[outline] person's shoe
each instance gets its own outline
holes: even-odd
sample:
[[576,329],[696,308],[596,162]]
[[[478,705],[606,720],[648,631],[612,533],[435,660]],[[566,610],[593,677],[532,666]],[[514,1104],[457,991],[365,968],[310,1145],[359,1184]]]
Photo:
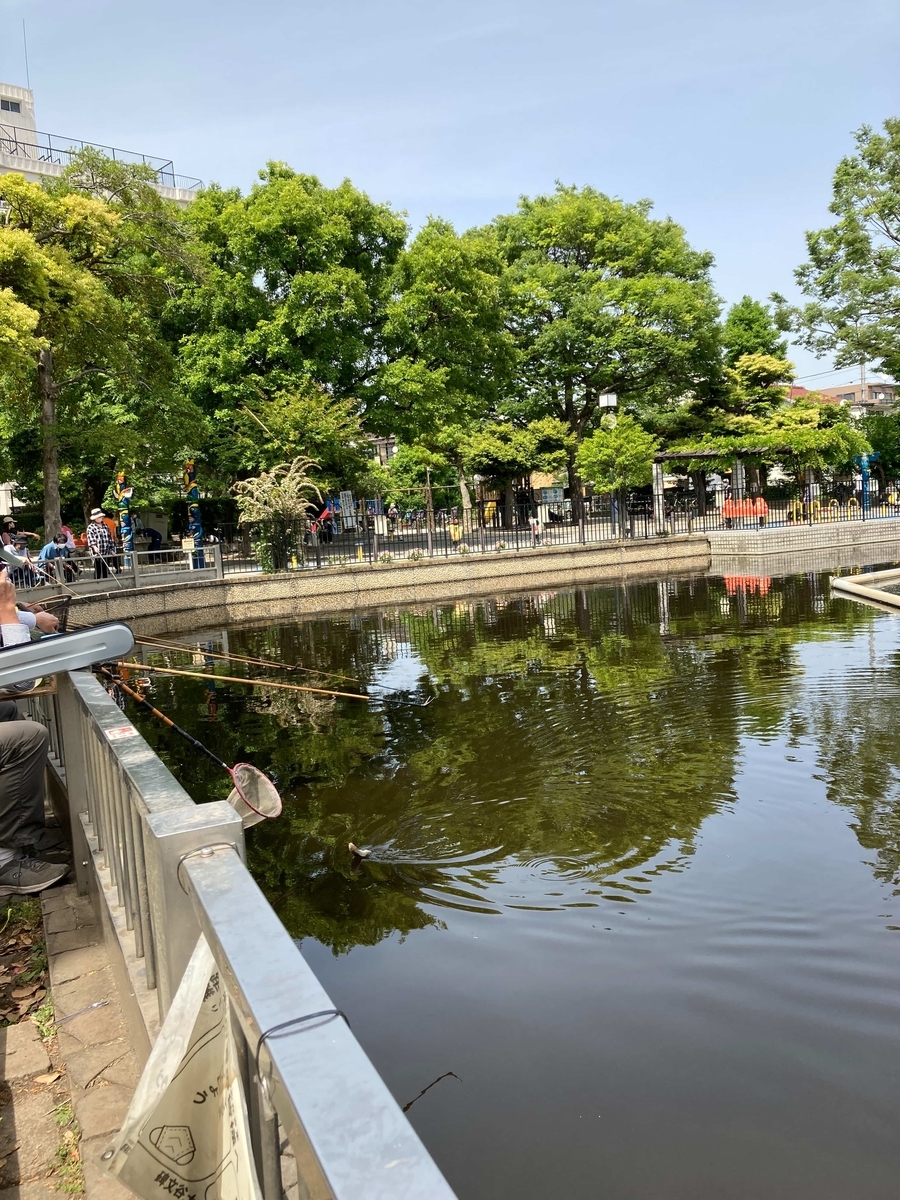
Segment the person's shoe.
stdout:
[[62,863],[71,864],[73,860],[73,850],[59,829],[46,829],[40,840],[24,847],[24,851],[27,856],[42,862],[54,864]]
[[71,867],[73,860],[73,850],[67,843],[63,842],[56,846],[43,848],[39,847],[28,847],[28,855],[35,860],[51,864],[64,864]]
[[65,877],[69,869],[67,865],[50,863],[24,856],[10,862],[0,870],[0,895],[16,895],[37,893],[58,882]]

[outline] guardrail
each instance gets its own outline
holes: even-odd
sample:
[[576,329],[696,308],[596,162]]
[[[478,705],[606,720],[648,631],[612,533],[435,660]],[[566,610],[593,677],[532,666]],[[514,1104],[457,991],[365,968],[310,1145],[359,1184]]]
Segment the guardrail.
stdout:
[[88,594],[99,591],[105,592],[172,583],[195,583],[207,579],[223,579],[222,548],[214,543],[199,549],[162,549],[155,551],[134,551],[127,555],[120,551],[96,565],[95,560],[84,554],[44,561],[31,560],[28,564],[12,569],[12,580],[18,591],[36,592],[29,599],[39,598],[41,589],[58,585],[77,594]]
[[225,801],[196,805],[90,672],[77,671],[57,677],[57,693],[26,699],[30,715],[50,728],[53,766],[66,789],[72,824],[79,890],[96,892],[133,939],[133,986],[156,993],[160,1020],[165,1016],[200,933],[204,934],[216,960],[243,1042],[243,1063],[255,1157],[265,1200],[282,1200],[282,1130],[295,1160],[301,1195],[314,1200],[413,1200],[452,1200],[453,1193],[345,1022],[339,1019],[305,1023],[263,1040],[278,1025],[335,1008],[245,866],[243,829],[239,817]]

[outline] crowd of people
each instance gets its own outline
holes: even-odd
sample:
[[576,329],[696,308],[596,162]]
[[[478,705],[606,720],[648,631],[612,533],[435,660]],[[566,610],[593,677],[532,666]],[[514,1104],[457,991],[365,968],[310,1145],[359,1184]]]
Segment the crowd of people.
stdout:
[[[93,508],[84,533],[77,534],[66,524],[34,554],[34,546],[39,534],[18,527],[15,517],[7,516],[2,519],[0,543],[13,552],[4,556],[12,569],[11,581],[20,588],[39,586],[44,583],[70,583],[78,579],[83,568],[79,560],[89,559],[96,580],[109,578],[111,572],[119,572],[121,557],[118,542],[119,531],[116,520],[100,508]],[[136,536],[148,544],[151,553],[158,553],[163,541],[157,529],[145,528],[136,516],[132,521]]]

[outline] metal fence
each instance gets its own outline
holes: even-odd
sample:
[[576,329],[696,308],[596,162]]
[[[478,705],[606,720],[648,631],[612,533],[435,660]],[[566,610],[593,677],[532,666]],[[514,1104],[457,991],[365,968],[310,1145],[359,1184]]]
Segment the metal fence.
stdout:
[[339,512],[320,520],[275,521],[216,526],[212,533],[218,542],[224,575],[284,571],[331,566],[527,550],[538,547],[574,545],[736,529],[753,530],[900,517],[900,485],[861,500],[855,493],[821,488],[809,495],[786,495],[774,490],[736,499],[724,494],[700,501],[693,495],[667,492],[661,504],[645,491],[585,499],[576,512],[568,500],[552,505],[523,501],[507,507],[497,501],[478,501],[465,510],[460,506],[437,507],[431,515],[416,507],[392,512],[379,501],[359,501],[351,513]]
[[212,526],[202,548],[144,550],[118,555],[99,567],[84,554],[15,570],[12,579],[20,589],[38,588],[57,581],[75,592],[107,591],[249,574],[305,570],[333,566],[522,551],[543,547],[586,545],[613,541],[728,530],[779,529],[900,517],[900,485],[887,484],[865,495],[839,484],[794,491],[771,487],[737,499],[726,493],[705,496],[668,489],[662,497],[645,490],[588,498],[575,509],[568,499],[549,505],[522,498],[509,506],[498,500],[480,500],[465,508],[446,497],[447,503],[430,513],[418,507],[385,507],[380,499],[356,501],[352,509],[316,519],[276,520]]
[[[452,1192],[345,1022],[339,1019],[298,1024],[296,1019],[335,1008],[245,867],[241,820],[225,801],[196,805],[89,671],[57,676],[57,693],[27,699],[30,715],[50,728],[52,762],[67,791],[80,891],[101,889],[115,921],[125,926],[138,967],[134,987],[156,993],[160,1018],[165,1016],[199,935],[205,934],[227,991],[243,1045],[242,1063],[256,1160],[265,1200],[280,1200],[288,1183],[282,1168],[294,1172],[300,1196],[318,1200],[397,1200],[401,1197],[452,1198]],[[263,1037],[287,1021],[296,1023],[277,1037]]]

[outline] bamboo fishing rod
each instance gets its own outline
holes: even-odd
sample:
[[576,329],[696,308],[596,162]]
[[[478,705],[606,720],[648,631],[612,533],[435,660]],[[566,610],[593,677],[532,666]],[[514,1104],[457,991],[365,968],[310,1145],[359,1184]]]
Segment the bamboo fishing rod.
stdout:
[[283,683],[270,680],[259,680],[158,667],[138,662],[121,661],[116,663],[118,667],[141,672],[147,671],[157,673],[239,684],[256,687],[264,687],[345,698],[369,702],[380,699],[380,697],[372,697],[358,693],[350,693]]
[[[353,683],[359,687],[365,686],[354,678],[313,668],[308,668],[295,664],[286,664],[275,661],[236,654],[224,654],[206,650],[198,643],[194,645],[168,641],[147,635],[143,638],[135,638],[135,643],[148,649],[171,650],[182,653],[198,654],[225,662],[237,662],[290,672],[300,672]],[[401,692],[406,690],[375,682],[372,686],[388,692]],[[70,622],[73,628],[87,628],[74,622]]]
[[148,636],[134,639],[137,644],[151,648],[169,649],[192,654],[199,654],[224,661],[231,661],[273,668],[289,672],[301,672],[354,683],[360,686],[356,679],[336,673],[301,666],[297,664],[291,664],[236,654],[227,655],[206,650],[200,646],[166,641]]

